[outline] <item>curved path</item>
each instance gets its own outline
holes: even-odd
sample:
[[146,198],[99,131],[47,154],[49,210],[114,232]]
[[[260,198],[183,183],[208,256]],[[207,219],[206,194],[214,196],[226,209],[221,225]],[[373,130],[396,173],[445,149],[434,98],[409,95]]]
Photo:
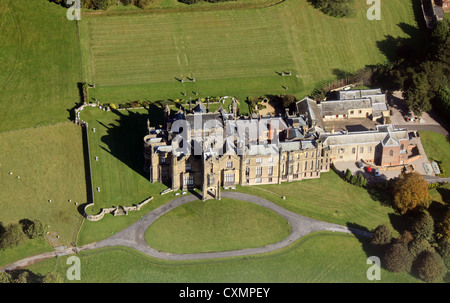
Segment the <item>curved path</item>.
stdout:
[[281,241],[261,247],[237,250],[203,253],[179,254],[161,252],[150,247],[145,240],[145,233],[149,226],[161,216],[173,209],[186,203],[194,201],[199,199],[194,195],[190,195],[177,198],[150,212],[137,222],[118,233],[104,240],[90,244],[77,248],[69,248],[64,250],[47,253],[24,259],[9,265],[1,270],[11,270],[17,268],[24,267],[42,260],[57,256],[72,254],[80,251],[104,247],[119,246],[127,246],[135,249],[153,257],[168,260],[191,260],[232,257],[259,254],[269,252],[283,248],[307,234],[316,231],[332,231],[358,234],[366,237],[370,237],[370,233],[335,224],[320,221],[299,215],[263,198],[247,194],[236,192],[222,192],[222,197],[250,202],[267,208],[277,213],[283,217],[289,222],[291,229],[290,235]]

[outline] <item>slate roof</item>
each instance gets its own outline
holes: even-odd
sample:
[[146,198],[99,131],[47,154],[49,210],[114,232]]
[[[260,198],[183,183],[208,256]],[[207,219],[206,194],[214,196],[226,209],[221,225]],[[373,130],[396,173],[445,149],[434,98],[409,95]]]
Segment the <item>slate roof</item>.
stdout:
[[371,143],[394,144],[398,145],[398,140],[405,140],[409,139],[407,130],[401,129],[395,129],[390,125],[383,125],[383,127],[379,127],[376,131],[354,132],[350,132],[347,134],[340,133],[334,134],[323,134],[322,138],[324,138],[323,146],[334,146],[339,145],[358,144]]
[[279,149],[276,144],[271,144],[265,145],[262,144],[258,145],[252,145],[246,149],[246,154],[250,156],[261,155],[268,155],[273,154],[275,155],[279,153]]
[[351,100],[342,100],[326,101],[322,101],[319,106],[321,109],[323,115],[327,115],[348,114],[348,110],[356,109],[360,109],[371,108],[372,104],[370,99],[353,99]]
[[320,113],[320,111],[317,105],[317,102],[307,97],[297,102],[296,103],[297,114],[306,114],[309,121],[308,122],[308,126],[311,127],[315,125],[322,127],[323,123],[322,117]]

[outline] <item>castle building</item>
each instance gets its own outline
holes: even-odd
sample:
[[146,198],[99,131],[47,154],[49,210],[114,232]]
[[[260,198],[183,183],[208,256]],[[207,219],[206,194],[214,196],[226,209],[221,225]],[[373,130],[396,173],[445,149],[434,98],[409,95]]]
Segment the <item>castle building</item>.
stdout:
[[408,133],[404,130],[398,130],[390,125],[383,125],[372,131],[349,133],[325,133],[321,127],[323,113],[315,101],[306,98],[296,103],[296,112],[291,116],[287,111],[284,116],[238,116],[237,111],[237,104],[235,99],[227,112],[222,107],[212,112],[200,102],[189,105],[190,111],[181,110],[170,116],[170,109],[166,107],[164,125],[157,128],[147,125],[148,133],[144,138],[144,154],[145,160],[144,169],[149,175],[150,182],[160,182],[175,190],[189,190],[195,188],[202,190],[203,201],[210,198],[220,199],[220,188],[233,188],[237,185],[277,184],[298,180],[320,178],[320,173],[329,171],[332,162],[341,161],[358,161],[362,159],[373,162],[377,165],[397,165],[407,162]]

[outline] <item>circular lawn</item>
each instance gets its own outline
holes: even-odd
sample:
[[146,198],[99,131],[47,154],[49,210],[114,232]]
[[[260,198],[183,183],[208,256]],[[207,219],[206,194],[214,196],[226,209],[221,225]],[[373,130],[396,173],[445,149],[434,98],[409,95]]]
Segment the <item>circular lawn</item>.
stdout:
[[259,247],[278,242],[287,237],[290,232],[290,225],[283,217],[272,211],[261,206],[248,202],[223,198],[221,200],[193,201],[176,208],[156,220],[147,230],[145,236],[147,242],[151,247],[160,251],[174,253],[193,253],[225,251]]

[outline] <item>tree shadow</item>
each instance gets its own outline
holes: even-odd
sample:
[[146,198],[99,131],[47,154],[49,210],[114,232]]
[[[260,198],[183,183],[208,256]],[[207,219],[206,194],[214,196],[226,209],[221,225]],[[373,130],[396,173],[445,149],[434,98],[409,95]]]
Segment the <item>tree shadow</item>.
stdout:
[[14,269],[16,270],[8,271],[8,272],[11,276],[12,281],[16,281],[21,277],[26,276],[26,281],[21,281],[24,283],[42,283],[43,281],[44,276],[37,274],[36,274],[31,271],[27,269]]
[[382,205],[391,207],[392,206],[391,201],[391,197],[389,191],[385,190],[381,190],[380,186],[377,185],[379,184],[373,184],[375,185],[368,186],[367,191],[370,196],[373,200],[378,202]]
[[368,228],[357,223],[347,222],[346,225],[348,228],[361,244],[362,246],[363,251],[365,252],[367,257],[372,256],[380,256],[380,252],[378,251],[377,247],[374,247],[371,243],[371,231],[367,229]]
[[332,72],[337,78],[338,79],[344,79],[351,78],[355,76],[355,73],[349,72],[341,69],[335,68],[332,71]]
[[[429,42],[424,32],[420,27],[416,27],[403,22],[396,25],[409,37],[394,37],[391,35],[386,35],[384,40],[375,42],[378,48],[386,57],[391,62],[398,62],[402,61],[413,62],[419,62],[426,55],[429,48]],[[423,17],[419,18],[423,20]]]
[[[450,204],[450,189],[449,189],[442,187],[438,187],[437,190],[441,196],[443,201],[447,204]],[[449,140],[448,136],[447,139],[448,140]]]
[[393,228],[400,234],[407,230],[411,230],[411,228],[413,221],[413,216],[409,215],[402,215],[395,213],[391,213],[387,216],[389,216],[390,222]]

